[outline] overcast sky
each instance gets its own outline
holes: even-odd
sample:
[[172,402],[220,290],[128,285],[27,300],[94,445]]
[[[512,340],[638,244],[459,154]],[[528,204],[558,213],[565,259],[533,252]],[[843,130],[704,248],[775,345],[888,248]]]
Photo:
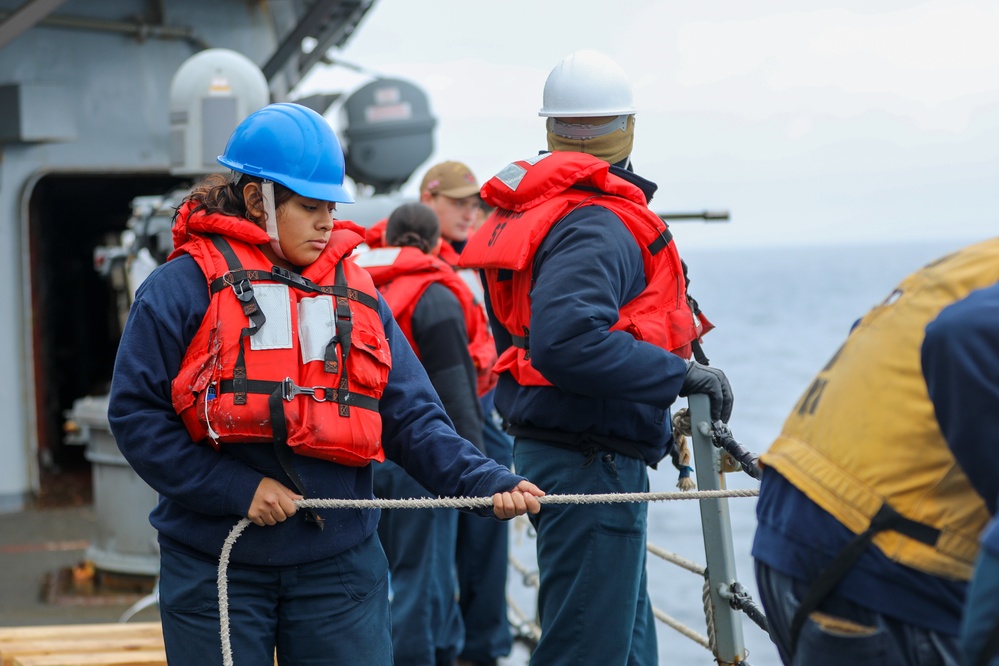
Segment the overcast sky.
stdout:
[[[483,181],[508,163],[544,149],[544,121],[537,115],[546,74],[569,52],[592,47],[612,56],[630,75],[638,108],[633,159],[637,171],[661,186],[652,206],[658,212],[728,210],[730,223],[686,224],[681,231],[685,244],[811,243],[842,240],[950,237],[984,238],[996,234],[999,215],[999,3],[994,0],[854,0],[752,0],[565,2],[457,0],[377,0],[346,47],[331,54],[376,73],[409,80],[427,92],[436,122],[434,154],[403,187],[403,194],[415,194],[424,169],[445,158],[465,161]],[[320,67],[296,92],[356,89],[373,79],[346,67]]]

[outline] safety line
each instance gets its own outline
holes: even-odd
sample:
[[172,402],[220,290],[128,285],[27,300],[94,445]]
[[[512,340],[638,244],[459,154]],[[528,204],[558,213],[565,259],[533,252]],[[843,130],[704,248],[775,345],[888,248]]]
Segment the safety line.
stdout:
[[[585,494],[554,494],[537,498],[540,504],[582,504],[644,502],[758,496],[759,489],[729,489],[721,490],[665,492]],[[294,502],[300,508],[377,508],[382,509],[405,508],[484,508],[493,506],[492,497],[461,497],[455,498],[368,499],[305,499]],[[233,666],[228,605],[227,569],[232,548],[241,534],[252,521],[243,517],[234,526],[225,540],[220,554],[217,578],[219,602],[221,646],[224,666]]]
[[[727,489],[723,490],[593,494],[554,494],[537,498],[540,504],[584,504],[646,502],[676,500],[707,499],[759,496],[759,489]],[[301,508],[361,508],[393,509],[398,508],[472,508],[493,507],[492,497],[458,497],[452,498],[367,499],[311,499],[299,500],[294,503]]]

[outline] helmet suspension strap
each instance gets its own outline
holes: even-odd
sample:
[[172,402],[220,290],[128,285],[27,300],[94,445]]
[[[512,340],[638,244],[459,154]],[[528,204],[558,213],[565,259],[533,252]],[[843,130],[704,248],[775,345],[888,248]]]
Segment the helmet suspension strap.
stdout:
[[271,239],[270,244],[276,255],[283,260],[287,260],[280,246],[280,242],[276,217],[275,199],[273,182],[266,179],[261,182],[262,198],[263,209],[264,207],[266,232]]

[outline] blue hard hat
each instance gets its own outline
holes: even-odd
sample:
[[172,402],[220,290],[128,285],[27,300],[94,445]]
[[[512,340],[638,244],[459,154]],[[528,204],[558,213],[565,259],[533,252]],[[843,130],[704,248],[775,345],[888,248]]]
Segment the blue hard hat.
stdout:
[[219,163],[235,171],[274,181],[302,196],[331,202],[352,203],[353,199],[343,187],[345,172],[344,156],[339,142],[331,127],[322,115],[305,106],[292,103],[275,103],[264,107],[246,117],[233,132],[228,141],[224,153],[216,159]]

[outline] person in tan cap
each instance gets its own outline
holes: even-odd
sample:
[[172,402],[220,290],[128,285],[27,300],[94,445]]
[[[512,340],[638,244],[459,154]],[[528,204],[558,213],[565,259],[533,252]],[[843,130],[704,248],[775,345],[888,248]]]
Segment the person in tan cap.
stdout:
[[[417,201],[399,205],[387,218],[383,247],[359,255],[357,263],[367,270],[424,368],[457,432],[484,452],[482,412],[477,393],[479,368],[491,369],[496,353],[484,311],[475,303],[473,294],[455,271],[435,254],[440,240],[439,221],[430,207]],[[455,594],[455,557],[460,511],[453,509],[411,511],[390,509],[382,511],[377,530],[389,563],[392,589],[391,614],[395,666],[432,666],[452,663],[465,645],[465,626]],[[387,460],[373,470],[373,486],[377,497],[389,499],[429,497],[426,490],[399,465]],[[486,521],[474,515],[475,520],[502,525],[499,521]]]
[[473,226],[481,200],[479,194],[479,183],[472,171],[464,163],[456,161],[445,161],[432,166],[425,174],[420,187],[420,201],[434,209],[440,222],[442,239],[446,242],[441,247],[441,258],[451,265],[456,265],[457,258],[473,230]]
[[[494,665],[498,658],[509,654],[512,648],[512,636],[507,618],[506,593],[508,558],[508,530],[505,524],[476,519],[470,520],[459,514],[456,554],[456,567],[459,590],[459,604],[465,628],[464,648],[456,663],[460,666]],[[459,161],[445,161],[432,166],[425,174],[420,187],[420,200],[436,212],[440,222],[441,240],[438,257],[456,268],[460,253],[482,219],[482,201],[479,195],[479,184],[470,167]],[[496,376],[492,374],[489,391],[480,396],[484,418],[482,435],[486,454],[508,468],[512,466],[512,440],[499,426],[492,400]],[[457,272],[472,289],[478,303],[482,302],[481,283],[475,271],[464,269]]]

